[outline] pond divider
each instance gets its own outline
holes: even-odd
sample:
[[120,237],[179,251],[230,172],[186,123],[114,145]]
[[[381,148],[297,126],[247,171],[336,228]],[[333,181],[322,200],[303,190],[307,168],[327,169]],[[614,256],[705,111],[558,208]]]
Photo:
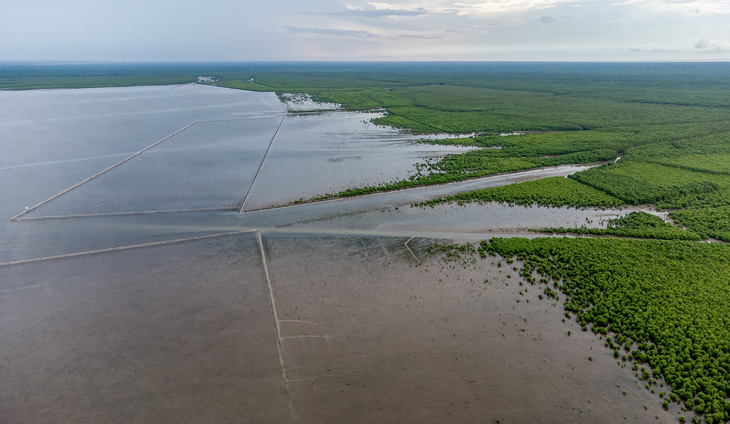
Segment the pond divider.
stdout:
[[270,304],[274,320],[277,336],[277,344],[279,360],[282,373],[282,377],[286,386],[292,420],[294,423],[296,420],[296,416],[291,395],[289,380],[286,374],[286,368],[283,357],[282,350],[282,340],[280,323],[276,309],[275,299],[272,286],[262,239],[261,235],[261,231],[256,231],[257,239],[261,254],[262,261],[268,288]]
[[11,221],[15,221],[25,215],[45,204],[63,195],[89,181],[117,167],[138,156],[146,151],[167,140],[196,124],[198,121],[196,120],[186,126],[167,136],[147,147],[134,154],[111,166],[74,185],[41,202],[10,218]]
[[122,246],[88,251],[64,254],[28,259],[0,263],[0,267],[25,264],[53,260],[68,258],[113,252],[142,248],[166,245],[200,240],[254,232],[254,230],[247,229],[245,230],[199,236],[170,240]]
[[272,145],[288,114],[285,114],[282,118],[279,125],[274,133],[272,137],[265,153],[250,185],[243,200],[239,209],[238,208],[239,213],[242,212],[245,205],[247,199],[262,167]]

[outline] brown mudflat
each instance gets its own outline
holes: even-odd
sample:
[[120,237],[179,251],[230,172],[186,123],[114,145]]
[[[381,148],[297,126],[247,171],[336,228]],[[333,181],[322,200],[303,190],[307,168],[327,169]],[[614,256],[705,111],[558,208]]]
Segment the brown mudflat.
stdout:
[[258,245],[253,234],[241,237],[118,252],[0,268],[0,359],[0,423],[135,422],[139,423],[224,422],[286,422],[289,416],[286,391],[277,354],[276,334]]
[[599,339],[570,322],[562,324],[563,311],[559,302],[538,299],[538,287],[520,286],[511,266],[496,267],[497,258],[445,261],[425,250],[434,240],[379,237],[307,236],[292,234],[262,234],[263,256],[255,233],[0,268],[0,402],[2,423],[99,422],[265,422],[269,423],[392,422],[625,422],[671,422],[677,416],[663,411],[653,397],[636,383],[632,372],[619,366]]

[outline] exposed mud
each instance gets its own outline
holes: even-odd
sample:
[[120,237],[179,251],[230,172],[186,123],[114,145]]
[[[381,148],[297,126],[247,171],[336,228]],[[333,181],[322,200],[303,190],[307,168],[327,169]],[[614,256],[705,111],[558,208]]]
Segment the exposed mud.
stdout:
[[486,260],[467,258],[449,263],[425,250],[434,240],[361,237],[295,237],[264,235],[272,282],[282,329],[282,349],[297,416],[303,422],[579,422],[654,422],[657,415],[666,423],[670,418],[630,374],[621,369],[597,336],[582,332],[575,323],[561,323],[562,305],[538,298],[538,287],[519,287],[515,272],[497,268],[494,257]]
[[276,338],[258,246],[252,235],[88,256],[0,268],[0,355],[2,359],[0,395],[2,423],[115,422],[289,422],[290,416],[277,353]]
[[[303,236],[263,233],[261,252],[255,233],[25,265],[0,267],[0,332],[3,338],[0,396],[4,422],[178,422],[183,421],[274,422],[530,422],[653,422],[656,415],[665,423],[671,418],[614,358],[595,335],[582,332],[573,322],[561,323],[561,304],[538,299],[538,287],[519,286],[516,273],[496,266],[497,258],[447,260],[426,250],[436,240],[383,237]],[[269,282],[262,265],[266,257]]]

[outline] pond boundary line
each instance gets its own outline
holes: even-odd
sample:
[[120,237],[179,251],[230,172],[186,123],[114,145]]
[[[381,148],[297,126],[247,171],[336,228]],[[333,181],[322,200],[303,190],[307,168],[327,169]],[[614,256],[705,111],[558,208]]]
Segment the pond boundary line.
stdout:
[[101,217],[123,216],[134,215],[145,215],[171,213],[204,212],[225,212],[238,211],[238,206],[231,206],[229,207],[193,208],[187,209],[156,210],[136,211],[114,212],[102,213],[80,214],[58,215],[24,217],[16,218],[15,221],[51,220],[64,219],[86,218]]
[[[19,265],[82,256],[151,247],[235,235],[260,232],[264,232],[272,234],[289,234],[305,236],[311,235],[327,237],[349,236],[358,237],[417,238],[439,240],[469,240],[477,242],[493,237],[507,237],[508,233],[462,232],[446,232],[442,231],[432,232],[420,230],[390,231],[346,229],[298,228],[278,227],[244,227],[240,230],[176,239],[106,248],[94,250],[31,258],[4,262],[0,262],[0,268],[8,266]],[[546,238],[579,238],[575,235],[543,234],[527,231],[510,233],[509,237]],[[605,236],[594,236],[603,238]]]
[[89,181],[113,169],[138,156],[146,151],[167,140],[194,125],[199,121],[196,120],[186,126],[167,136],[134,154],[111,166],[62,191],[51,197],[41,202],[10,218],[12,222],[43,205],[63,195]]
[[258,244],[260,249],[262,261],[268,288],[270,305],[274,320],[277,337],[277,346],[278,354],[282,375],[286,388],[288,396],[290,413],[291,411],[292,422],[296,422],[296,413],[293,404],[289,381],[286,374],[286,368],[283,357],[282,350],[282,340],[280,323],[278,317],[272,285],[267,263],[266,256],[261,235],[261,231],[260,230],[256,232]]
[[288,114],[285,114],[282,118],[279,125],[274,133],[272,137],[265,153],[251,183],[249,187],[238,211],[240,213],[242,212],[245,205],[247,199],[250,193],[260,171],[261,170],[265,160],[274,141]]
[[84,256],[142,248],[160,246],[214,238],[255,232],[257,230],[248,229],[244,230],[213,234],[169,240],[121,246],[88,251],[71,253],[42,257],[19,260],[0,263],[0,267],[12,266],[59,259]]

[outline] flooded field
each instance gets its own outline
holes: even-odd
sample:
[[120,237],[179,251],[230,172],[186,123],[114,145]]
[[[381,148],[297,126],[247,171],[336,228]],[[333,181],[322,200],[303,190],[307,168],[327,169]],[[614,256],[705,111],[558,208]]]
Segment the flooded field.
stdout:
[[337,112],[291,115],[285,119],[268,154],[244,207],[244,211],[284,205],[300,199],[307,199],[329,193],[336,193],[349,188],[376,185],[394,180],[405,179],[414,169],[414,165],[428,158],[437,158],[449,153],[462,152],[468,150],[460,147],[431,145],[417,142],[417,137],[388,128],[373,125],[369,121],[383,115],[379,113]]
[[281,377],[275,329],[268,303],[269,297],[255,236],[249,235],[212,242],[202,242],[81,257],[0,268],[1,293],[0,348],[2,385],[0,391],[2,423],[114,422],[241,422],[286,422],[289,415],[285,384]]
[[[557,421],[616,422],[627,416],[629,422],[645,422],[666,414],[628,374],[622,371],[594,335],[581,333],[574,323],[561,324],[562,308],[536,298],[538,293],[519,297],[517,284],[507,285],[504,273],[489,262],[478,262],[465,269],[427,254],[430,240],[393,237],[301,236],[262,233],[262,251],[253,233],[27,264],[0,267],[2,290],[3,383],[0,393],[5,422],[109,421],[128,422],[195,420],[263,422],[491,422]],[[270,295],[275,298],[275,321],[270,306]],[[261,262],[266,259],[269,282]]]
[[562,306],[537,299],[538,292],[520,296],[516,277],[490,259],[453,263],[428,253],[427,246],[445,240],[476,242],[492,236],[538,236],[528,230],[549,226],[600,226],[630,210],[586,210],[498,205],[411,207],[413,203],[465,190],[572,173],[584,168],[567,166],[514,173],[439,186],[280,207],[299,198],[402,177],[419,160],[444,154],[454,149],[415,143],[416,137],[369,124],[374,115],[343,112],[288,114],[275,95],[191,85],[114,89],[0,92],[0,172],[0,341],[0,419],[3,423],[96,421],[105,422],[493,422],[637,422],[674,421],[627,372],[620,368],[598,338],[561,322]]
[[113,170],[105,173],[32,212],[27,216],[50,216],[207,208],[238,208],[248,188],[251,184],[278,125],[282,121],[280,116],[252,119],[240,119],[220,121],[200,121],[139,156]]

